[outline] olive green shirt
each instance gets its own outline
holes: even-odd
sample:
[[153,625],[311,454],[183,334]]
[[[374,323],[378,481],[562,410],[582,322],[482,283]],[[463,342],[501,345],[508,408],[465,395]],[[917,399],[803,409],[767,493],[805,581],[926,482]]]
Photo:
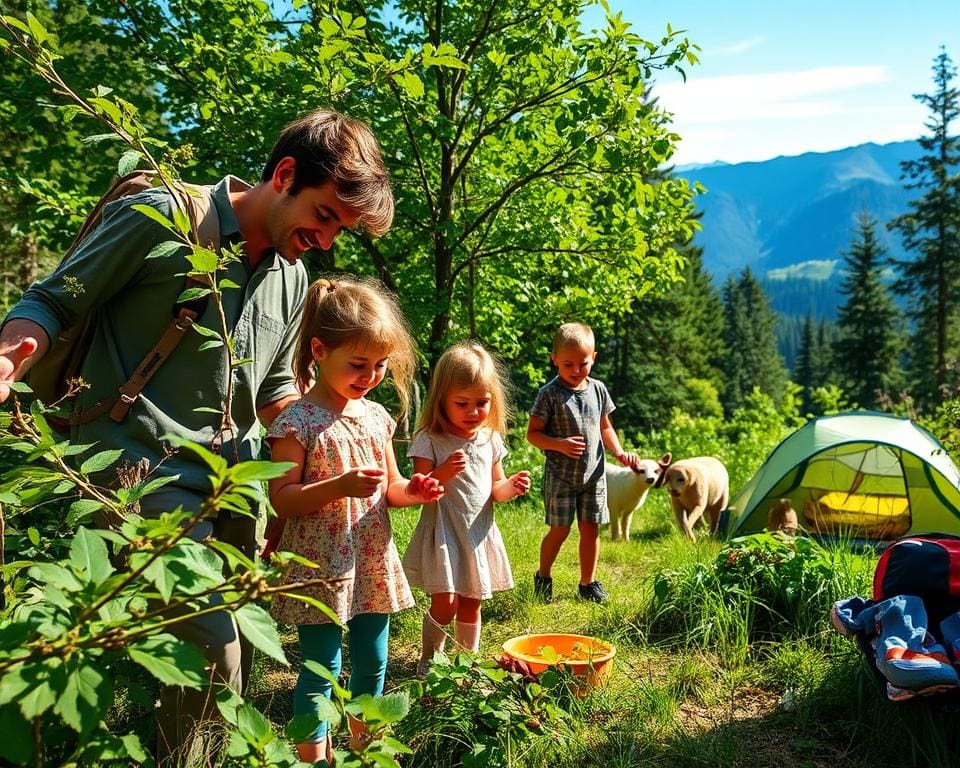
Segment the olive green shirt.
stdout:
[[[184,249],[164,258],[146,258],[155,245],[173,238],[164,228],[130,206],[147,203],[171,219],[173,201],[163,189],[154,189],[108,204],[101,224],[53,274],[31,286],[6,319],[29,319],[40,325],[51,339],[91,311],[96,313],[95,334],[81,373],[90,387],[79,394],[76,407],[83,411],[115,393],[172,322],[174,304],[185,287]],[[106,415],[74,429],[73,439],[83,443],[97,442],[100,448],[121,448],[124,459],[133,465],[146,459],[159,475],[180,475],[178,480],[148,502],[147,506],[169,508],[175,503],[194,504],[209,490],[208,469],[192,452],[181,450],[168,457],[162,436],[172,433],[210,448],[221,416],[197,408],[221,408],[225,399],[227,366],[223,348],[199,349],[209,338],[191,330],[152,378],[121,424]],[[236,434],[227,433],[220,454],[232,464],[235,452],[241,461],[256,457],[261,443],[257,409],[297,392],[290,365],[308,280],[302,263],[290,263],[273,252],[252,271],[243,257],[218,275],[241,286],[223,289],[223,307],[238,359],[253,358],[253,362],[235,368],[232,413]],[[213,198],[220,220],[221,246],[242,241],[240,230],[228,194],[250,186],[230,175],[215,185]],[[220,326],[214,302],[210,300],[198,324],[218,331]]]

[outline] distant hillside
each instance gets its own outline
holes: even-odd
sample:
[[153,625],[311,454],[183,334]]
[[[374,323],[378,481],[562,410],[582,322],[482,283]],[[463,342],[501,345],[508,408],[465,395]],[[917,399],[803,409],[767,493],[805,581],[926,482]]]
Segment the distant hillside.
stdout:
[[781,316],[780,350],[791,368],[794,361],[798,329],[806,315],[833,320],[839,303],[837,265],[850,246],[859,212],[868,212],[879,222],[875,233],[890,257],[907,258],[898,236],[886,230],[886,223],[907,210],[907,204],[918,192],[906,190],[901,179],[901,162],[918,158],[921,149],[915,140],[881,145],[871,143],[832,152],[777,158],[762,162],[678,168],[677,174],[702,184],[709,190],[697,200],[704,229],[696,235],[695,243],[703,248],[704,264],[718,286],[748,265],[765,286],[774,308]]
[[919,156],[919,145],[913,141],[884,145],[868,144],[827,153],[810,153],[793,157],[781,157],[762,162],[705,166],[685,169],[677,174],[700,182],[709,190],[698,199],[698,207],[703,213],[703,231],[697,234],[696,243],[704,248],[704,265],[720,284],[731,273],[738,273],[747,265],[761,278],[769,272],[809,261],[838,260],[850,244],[858,212],[869,211],[881,224],[876,234],[892,256],[904,256],[898,237],[886,231],[885,223],[904,211],[910,196],[900,180],[900,162]]

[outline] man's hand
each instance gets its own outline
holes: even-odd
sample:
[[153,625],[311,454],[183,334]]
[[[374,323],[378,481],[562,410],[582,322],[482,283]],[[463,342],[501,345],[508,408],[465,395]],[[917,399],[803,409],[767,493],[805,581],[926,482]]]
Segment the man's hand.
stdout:
[[39,346],[38,339],[31,337],[24,337],[15,345],[0,353],[0,403],[7,400],[11,391],[10,385],[19,378],[18,372],[24,360],[34,354]]
[[385,470],[379,467],[363,467],[352,469],[339,476],[338,481],[342,497],[365,498],[372,496],[382,487],[386,474]]
[[560,444],[555,450],[570,458],[578,458],[584,453],[586,445],[585,440],[582,436],[577,435],[558,440]]
[[620,452],[616,457],[621,466],[627,467],[635,471],[639,470],[639,465],[640,459],[638,455],[633,453]]

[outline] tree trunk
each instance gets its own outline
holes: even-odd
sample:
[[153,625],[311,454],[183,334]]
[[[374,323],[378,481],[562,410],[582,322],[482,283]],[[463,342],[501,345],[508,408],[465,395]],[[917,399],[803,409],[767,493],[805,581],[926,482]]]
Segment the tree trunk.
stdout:
[[18,280],[20,287],[24,290],[30,285],[37,280],[38,272],[38,247],[36,242],[31,234],[26,234],[21,242]]

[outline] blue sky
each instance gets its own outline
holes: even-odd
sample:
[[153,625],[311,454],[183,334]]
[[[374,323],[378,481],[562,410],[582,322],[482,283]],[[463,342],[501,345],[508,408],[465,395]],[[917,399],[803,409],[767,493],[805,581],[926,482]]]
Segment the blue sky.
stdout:
[[[748,1],[744,0],[609,0],[612,12],[621,11],[635,33],[647,40],[660,40],[668,22],[702,48],[700,65],[688,68],[686,84],[678,76],[657,74],[653,91],[663,107],[674,114],[674,129],[684,138],[673,160],[678,165],[716,161],[741,162],[836,149],[868,142],[885,143],[922,136],[926,111],[912,94],[932,92],[932,63],[943,45],[956,65],[960,60],[960,0],[873,0]],[[584,23],[594,28],[602,16],[589,12]]]

